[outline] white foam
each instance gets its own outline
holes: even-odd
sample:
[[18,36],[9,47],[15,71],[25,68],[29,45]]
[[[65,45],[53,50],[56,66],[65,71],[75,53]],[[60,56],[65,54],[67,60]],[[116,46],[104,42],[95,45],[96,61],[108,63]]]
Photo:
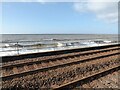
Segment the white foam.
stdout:
[[104,40],[105,43],[110,43],[112,42],[108,40]]
[[57,42],[57,46],[60,47],[64,46],[63,43],[61,43]]

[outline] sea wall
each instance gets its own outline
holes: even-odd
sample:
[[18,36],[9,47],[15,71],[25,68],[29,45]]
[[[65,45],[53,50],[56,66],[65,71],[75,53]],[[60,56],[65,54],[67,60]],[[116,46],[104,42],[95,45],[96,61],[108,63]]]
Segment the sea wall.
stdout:
[[69,53],[78,52],[91,50],[102,49],[116,46],[120,46],[120,44],[111,44],[111,45],[97,46],[90,47],[78,48],[74,49],[60,50],[56,51],[42,52],[35,53],[25,54],[20,55],[8,56],[4,56],[0,58],[2,58],[2,62],[5,62],[17,60],[21,60],[27,58],[33,58],[45,56],[57,55],[62,54]]

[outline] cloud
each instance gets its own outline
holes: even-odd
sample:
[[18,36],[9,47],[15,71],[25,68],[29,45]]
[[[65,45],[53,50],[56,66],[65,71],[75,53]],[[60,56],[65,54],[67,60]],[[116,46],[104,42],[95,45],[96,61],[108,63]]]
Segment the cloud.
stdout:
[[117,2],[109,2],[112,0],[107,0],[107,2],[106,2],[103,0],[95,0],[97,1],[93,0],[87,0],[87,2],[75,2],[74,4],[74,8],[77,12],[82,13],[89,13],[90,12],[96,15],[97,18],[102,20],[106,22],[112,23],[116,23],[118,20],[118,1],[120,0],[114,0]]

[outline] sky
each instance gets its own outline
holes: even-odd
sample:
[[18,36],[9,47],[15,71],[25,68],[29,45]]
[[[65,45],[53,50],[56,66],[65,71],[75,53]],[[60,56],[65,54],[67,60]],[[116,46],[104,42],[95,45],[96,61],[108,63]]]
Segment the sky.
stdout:
[[32,0],[28,2],[24,1],[26,0],[22,0],[19,2],[14,2],[16,1],[10,2],[6,2],[8,1],[2,2],[2,7],[1,6],[0,9],[2,8],[2,13],[1,15],[0,13],[0,17],[2,17],[2,25],[2,29],[0,32],[0,33],[5,34],[117,34],[118,32],[118,6],[117,2],[94,2],[94,0],[88,0],[85,2],[40,2],[41,1],[32,2]]

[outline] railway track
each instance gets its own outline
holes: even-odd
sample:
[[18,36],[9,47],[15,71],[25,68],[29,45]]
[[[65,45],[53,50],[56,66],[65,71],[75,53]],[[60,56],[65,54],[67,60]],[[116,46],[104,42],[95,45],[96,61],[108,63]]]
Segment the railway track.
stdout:
[[71,89],[76,89],[74,88],[80,85],[86,84],[87,82],[92,81],[99,78],[108,74],[112,74],[110,73],[113,72],[120,70],[120,66],[118,65],[119,66],[114,66],[114,67],[103,70],[99,72],[95,73],[91,75],[89,75],[86,77],[81,78],[68,83],[62,85],[54,88],[54,90],[58,90]]
[[30,74],[40,71],[48,70],[52,69],[62,67],[69,65],[71,65],[85,62],[95,60],[100,58],[104,58],[106,57],[120,54],[119,51],[118,53],[119,48],[112,48],[114,49],[103,50],[95,52],[97,51],[90,52],[92,53],[89,52],[77,55],[72,56],[70,55],[69,57],[65,57],[53,59],[43,60],[35,62],[31,62],[27,63],[29,62],[23,64],[23,63],[12,65],[4,66],[2,67],[3,77],[2,75],[3,80],[6,79],[14,77],[15,77],[19,76],[18,77],[29,74],[32,73]]
[[[39,88],[58,88],[60,86],[73,81],[76,80],[78,80],[78,78],[83,78],[89,76],[87,75],[92,75],[96,73],[101,72],[101,71],[109,69],[110,67],[114,68],[112,67],[117,67],[117,65],[119,69],[119,62],[118,60],[115,64],[114,61],[116,60],[111,60],[115,57],[109,57],[111,58],[104,59],[100,59],[95,61],[87,62],[86,63],[77,65],[77,68],[76,65],[72,66],[68,66],[63,68],[63,69],[58,68],[57,70],[50,70],[46,72],[41,72],[40,74],[40,72],[35,74],[29,75],[23,77],[15,78],[15,77],[11,80],[6,80],[3,82],[4,88],[6,88],[6,84],[8,88],[12,87],[12,88],[14,87],[23,89],[27,89],[27,88],[23,86],[28,86],[28,88],[32,88],[31,87],[32,84],[34,88],[33,90],[40,90],[38,89],[37,88],[39,84]],[[54,85],[50,85],[49,87],[49,84],[53,84]],[[57,84],[55,86],[53,83]],[[35,85],[37,82],[37,86]],[[43,86],[45,85],[45,87],[41,87]],[[23,87],[25,88],[20,88]],[[74,80],[73,78],[74,76]],[[66,81],[67,79],[67,83]]]
[[[11,61],[12,63],[7,62],[3,63],[2,70],[2,75],[1,77],[3,81],[3,85],[6,85],[6,83],[11,81],[12,83],[17,79],[19,83],[19,79],[22,80],[21,83],[23,80],[27,81],[26,78],[29,77],[33,78],[34,76],[34,80],[36,78],[40,78],[40,82],[47,82],[46,81],[50,82],[48,84],[52,83],[52,81],[54,78],[55,82],[56,84],[57,82],[57,80],[60,81],[56,78],[61,78],[62,80],[63,76],[65,81],[66,78],[66,80],[63,84],[61,80],[62,84],[47,86],[57,89],[62,89],[67,87],[70,88],[72,88],[68,86],[73,85],[71,86],[77,85],[74,83],[80,82],[80,83],[93,77],[97,75],[102,75],[99,73],[108,72],[112,70],[116,70],[119,68],[120,70],[120,68],[119,64],[120,60],[116,58],[120,55],[119,49],[120,49],[118,46],[113,46],[115,47],[102,48],[104,49],[96,50],[91,50],[80,52],[76,52],[65,54],[49,56],[33,58],[29,59],[20,60],[16,61]],[[76,80],[75,78],[71,80],[67,80],[68,77],[70,77],[72,76],[67,76],[67,73],[68,75],[72,72],[77,72],[73,75],[76,76],[78,75],[78,77],[83,74],[84,77],[79,77],[81,78]],[[77,68],[81,70],[83,71],[76,71],[72,70],[73,68],[77,70]],[[43,80],[41,81],[41,78],[43,78]],[[42,86],[42,84],[38,85],[41,86]],[[89,74],[86,73],[90,72],[89,73]],[[54,74],[56,73],[57,75]],[[52,78],[53,78],[53,79],[49,79]],[[105,71],[104,69],[105,67]],[[70,69],[71,71],[69,71]],[[64,76],[65,74],[66,76]],[[45,85],[47,85],[46,83]],[[111,67],[113,68],[110,68]],[[81,73],[82,72],[84,73]],[[47,73],[49,74],[46,74]],[[38,81],[39,83],[39,80]],[[44,87],[44,84],[43,85]]]

